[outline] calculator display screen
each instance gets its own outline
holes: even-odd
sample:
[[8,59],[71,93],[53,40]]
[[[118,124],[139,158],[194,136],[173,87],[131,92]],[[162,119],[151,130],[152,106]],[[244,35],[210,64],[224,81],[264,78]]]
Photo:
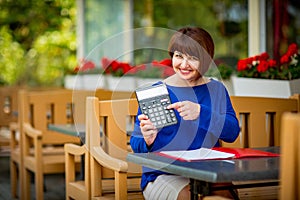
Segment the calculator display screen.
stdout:
[[167,88],[163,85],[161,85],[154,87],[150,87],[144,90],[137,91],[136,94],[138,99],[141,100],[147,99],[150,98],[157,96],[164,95],[168,94]]
[[175,114],[174,109],[167,109],[167,106],[171,104],[170,98],[169,95],[167,88],[165,84],[159,84],[161,85],[156,85],[137,89],[136,94],[142,113],[148,116],[151,121],[157,128],[161,128],[167,126],[172,125],[177,123],[177,119]]

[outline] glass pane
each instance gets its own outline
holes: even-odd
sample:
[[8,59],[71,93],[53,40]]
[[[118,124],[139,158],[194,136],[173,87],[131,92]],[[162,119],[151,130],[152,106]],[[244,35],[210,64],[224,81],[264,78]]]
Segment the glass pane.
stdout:
[[[85,45],[84,43],[85,54],[90,60],[94,60],[95,64],[98,66],[100,61],[99,59],[101,52],[97,52],[101,50],[98,46],[104,41],[108,39],[114,35],[118,34],[124,31],[124,24],[126,19],[124,17],[124,1],[116,0],[89,0],[85,2],[85,12],[84,16],[85,24],[84,22],[85,33],[84,38],[85,36]],[[116,42],[114,45],[106,49],[107,51],[112,50],[115,48],[122,48],[122,44],[120,47],[120,43]]]
[[[167,0],[168,1],[154,0],[140,1],[136,0],[134,3],[134,28],[137,28],[149,26],[160,27],[175,30],[185,26],[199,26],[207,30],[212,36],[214,40],[216,49],[215,52],[215,59],[224,61],[234,68],[238,58],[246,57],[248,48],[247,42],[248,40],[247,36],[248,16],[247,0],[230,0],[202,1],[195,1]],[[157,53],[155,50],[143,49],[145,50],[140,50],[135,53],[135,60],[138,62],[143,62],[150,61],[154,59],[161,59],[167,56],[166,52],[162,53],[160,49]],[[145,34],[144,41],[153,40],[158,37],[150,32]],[[166,38],[161,40],[168,42],[170,36],[166,34]],[[141,42],[141,40],[133,40],[136,42]]]
[[270,55],[270,56],[276,58],[274,59],[279,59],[282,54],[287,50],[289,44],[294,43],[300,44],[300,5],[299,1],[295,0],[280,0],[282,1],[267,0],[267,6],[266,4],[267,12],[267,51]]

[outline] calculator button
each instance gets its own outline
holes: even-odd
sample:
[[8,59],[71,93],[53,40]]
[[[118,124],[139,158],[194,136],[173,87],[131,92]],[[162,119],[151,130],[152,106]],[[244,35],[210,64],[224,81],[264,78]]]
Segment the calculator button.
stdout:
[[148,117],[155,127],[160,128],[170,124],[175,124],[177,121],[174,111],[172,110],[167,109],[167,106],[170,105],[170,101],[168,97],[153,97],[153,98],[145,100],[144,102],[140,102],[142,113],[149,116]]

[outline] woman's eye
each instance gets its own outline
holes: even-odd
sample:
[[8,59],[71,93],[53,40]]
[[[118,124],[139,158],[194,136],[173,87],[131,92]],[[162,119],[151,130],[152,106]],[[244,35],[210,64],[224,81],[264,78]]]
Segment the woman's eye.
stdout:
[[183,58],[182,54],[178,53],[176,53],[173,55],[177,58]]
[[193,61],[199,61],[199,59],[197,57],[193,56],[192,56],[189,58]]

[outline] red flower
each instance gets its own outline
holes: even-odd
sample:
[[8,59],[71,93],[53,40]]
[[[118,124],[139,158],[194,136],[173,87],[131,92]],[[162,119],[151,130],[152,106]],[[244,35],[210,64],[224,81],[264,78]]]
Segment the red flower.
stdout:
[[298,54],[298,48],[297,44],[293,43],[290,45],[289,46],[287,51],[280,59],[280,63],[282,64],[286,64],[290,62],[291,60],[291,56],[293,56]]
[[298,48],[297,44],[293,43],[289,47],[285,54],[283,54],[278,62],[275,60],[270,58],[269,54],[266,52],[247,58],[242,59],[238,61],[237,66],[237,74],[239,77],[262,78],[268,79],[291,80],[300,77],[300,66]]
[[131,66],[127,63],[120,63],[119,66],[121,70],[122,70],[124,74],[128,73],[132,68],[132,66]]
[[102,68],[104,69],[104,73],[109,74],[111,74],[117,76],[121,76],[125,74],[130,72],[133,67],[129,64],[124,62],[119,62],[116,60],[109,60],[108,58],[104,57],[101,60]]
[[298,47],[296,43],[293,43],[289,45],[288,49],[286,54],[289,56],[293,56],[294,54],[298,54]]
[[280,59],[280,63],[282,64],[285,64],[290,62],[290,56],[289,56],[287,54],[283,55]]
[[75,67],[74,72],[77,72],[82,71],[80,72],[91,70],[95,68],[97,66],[91,61],[89,61],[85,59],[82,59],[79,65]]
[[277,64],[276,60],[272,59],[271,59],[268,61],[269,67],[276,67],[277,65]]
[[269,58],[269,54],[266,52],[265,52],[260,55],[258,60],[268,60]]
[[265,60],[261,60],[257,67],[257,71],[261,73],[267,71],[269,66],[268,63],[269,62]]
[[172,60],[170,59],[163,59],[165,60],[158,61],[154,60],[153,62],[152,60],[152,64],[158,66],[168,66],[172,67]]
[[237,66],[237,70],[240,71],[247,70],[245,69],[249,68],[249,65],[252,65],[252,60],[250,59],[242,59],[238,61]]

